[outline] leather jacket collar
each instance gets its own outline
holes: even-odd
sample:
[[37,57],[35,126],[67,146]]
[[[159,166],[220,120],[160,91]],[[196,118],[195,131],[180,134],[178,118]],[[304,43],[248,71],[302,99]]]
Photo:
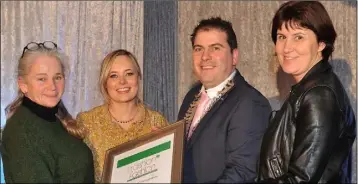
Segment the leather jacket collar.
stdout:
[[296,84],[291,87],[291,91],[294,92],[303,84],[313,76],[315,76],[315,75],[326,71],[327,70],[332,69],[332,68],[328,61],[324,60],[321,60],[309,70],[305,76]]

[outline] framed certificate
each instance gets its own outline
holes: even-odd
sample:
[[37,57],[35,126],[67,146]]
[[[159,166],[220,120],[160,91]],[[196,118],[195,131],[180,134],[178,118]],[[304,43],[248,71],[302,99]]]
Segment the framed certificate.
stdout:
[[110,183],[180,183],[182,176],[182,163],[183,155],[184,131],[185,125],[183,120],[175,123],[151,133],[140,137],[134,140],[125,143],[111,149],[107,150],[105,157],[103,177],[101,182]]

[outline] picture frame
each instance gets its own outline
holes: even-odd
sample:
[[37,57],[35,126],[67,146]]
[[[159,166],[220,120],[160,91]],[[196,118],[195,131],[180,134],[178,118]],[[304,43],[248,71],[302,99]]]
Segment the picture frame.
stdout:
[[104,164],[104,168],[102,182],[107,183],[181,183],[182,176],[183,152],[185,129],[185,125],[184,120],[181,120],[165,127],[110,149],[106,151]]

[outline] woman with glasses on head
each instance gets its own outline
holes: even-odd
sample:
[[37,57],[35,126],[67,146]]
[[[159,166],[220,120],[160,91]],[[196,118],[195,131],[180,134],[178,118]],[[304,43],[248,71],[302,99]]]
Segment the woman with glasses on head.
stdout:
[[273,183],[350,183],[350,168],[346,166],[351,162],[349,155],[356,136],[356,122],[354,113],[345,90],[328,61],[334,49],[334,43],[337,36],[331,20],[323,5],[316,1],[291,1],[283,3],[273,18],[271,35],[274,43],[278,61],[284,72],[293,76],[296,82],[291,88],[288,98],[280,109],[272,118],[268,128],[263,138],[261,149],[259,167],[259,181]]
[[24,49],[18,64],[17,82],[19,89],[16,99],[10,104],[6,108],[7,121],[2,136],[2,155],[4,170],[5,181],[8,183],[94,183],[93,157],[90,149],[82,142],[83,130],[78,127],[75,121],[68,112],[61,100],[64,91],[65,83],[63,56],[59,51],[56,44],[52,42],[37,43],[31,42]]
[[141,77],[141,71],[135,56],[126,50],[119,49],[112,52],[107,55],[102,62],[99,81],[100,89],[105,101],[103,105],[96,107],[89,111],[80,113],[77,117],[77,121],[86,129],[85,141],[91,149],[94,156],[95,174],[95,178],[96,182],[101,182],[105,156],[107,150],[114,147],[148,133],[159,128],[168,125],[167,120],[158,112],[152,110],[142,103],[138,96],[139,84]]

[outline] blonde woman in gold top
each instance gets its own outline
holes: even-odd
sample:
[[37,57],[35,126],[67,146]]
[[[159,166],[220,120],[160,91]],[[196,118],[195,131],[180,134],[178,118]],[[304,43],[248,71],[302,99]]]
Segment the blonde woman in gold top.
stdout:
[[84,140],[91,149],[94,157],[95,175],[96,183],[101,182],[105,156],[105,152],[109,149],[148,133],[152,131],[167,125],[167,120],[158,112],[152,110],[147,107],[139,100],[138,95],[139,83],[142,75],[137,61],[133,54],[125,50],[120,49],[112,52],[107,55],[102,62],[99,82],[102,95],[104,96],[105,102],[103,105],[96,107],[89,111],[80,113],[77,117],[77,121],[82,125],[87,133]]

